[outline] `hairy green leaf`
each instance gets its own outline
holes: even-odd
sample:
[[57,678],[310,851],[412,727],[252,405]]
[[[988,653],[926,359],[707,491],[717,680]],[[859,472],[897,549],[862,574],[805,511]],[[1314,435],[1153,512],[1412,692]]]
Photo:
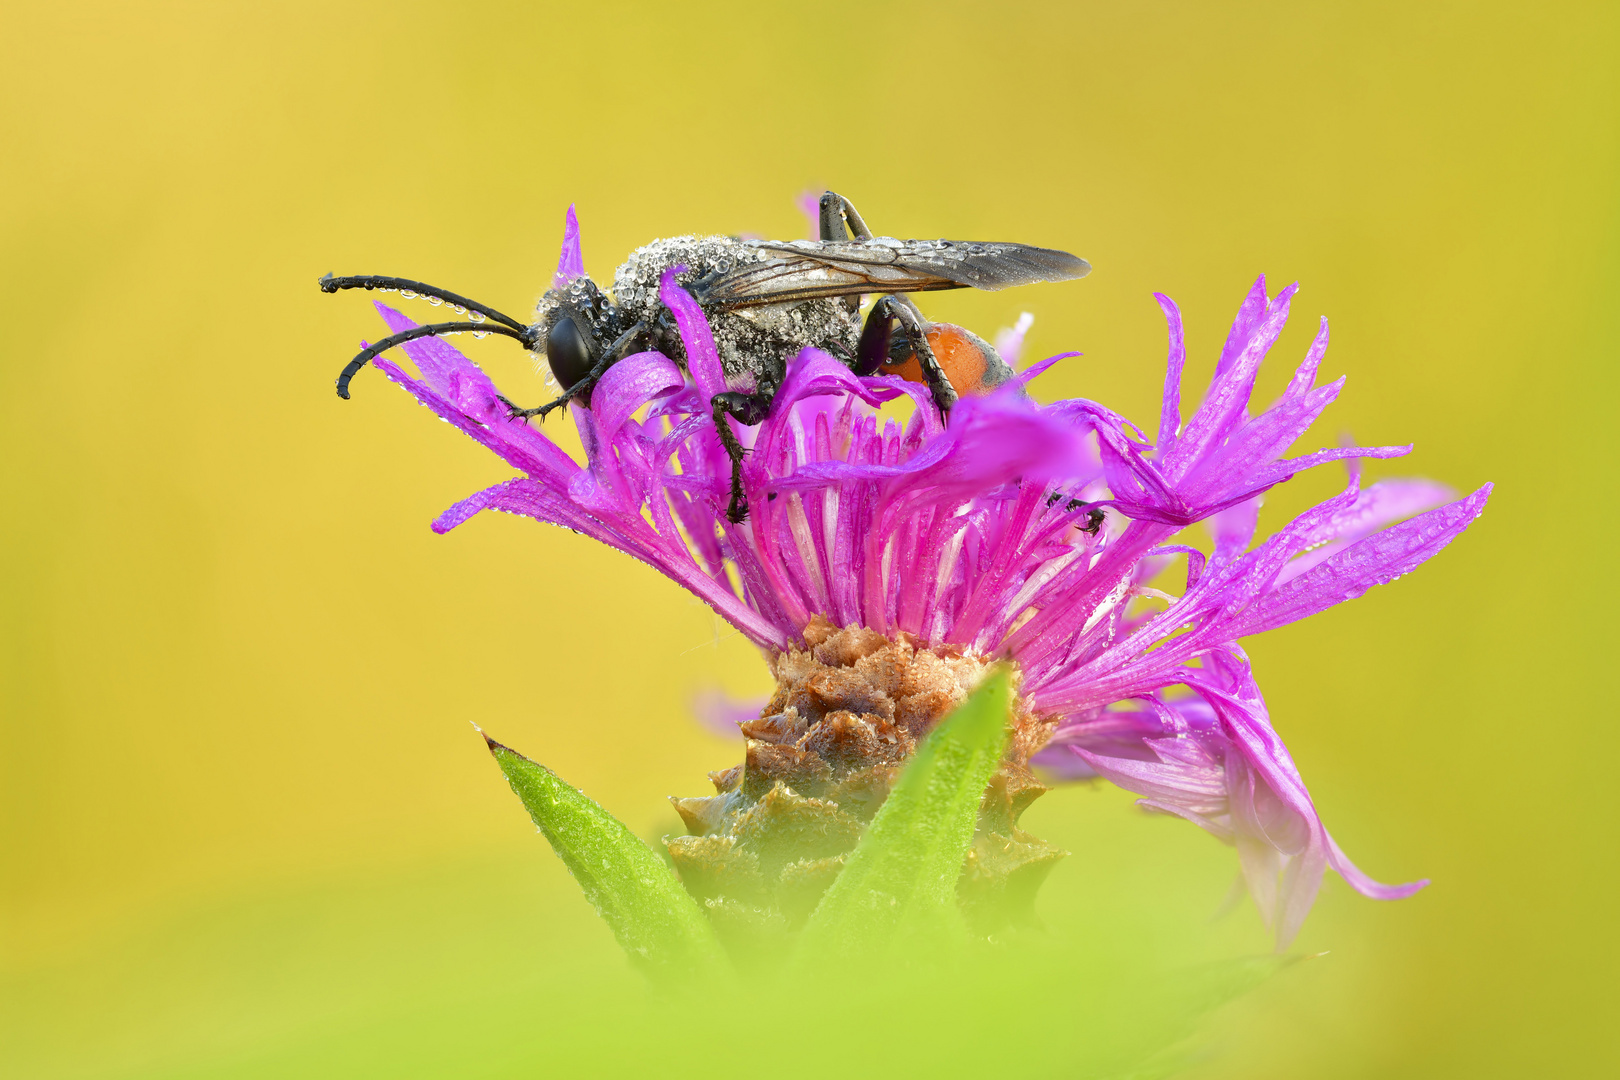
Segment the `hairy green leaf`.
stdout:
[[981,798],[1005,751],[1010,700],[1010,675],[1005,667],[997,667],[923,743],[871,823],[845,867],[823,897],[804,932],[800,947],[805,957],[873,956],[896,941],[937,933],[960,934],[961,926],[955,905],[955,890],[974,831]]
[[640,838],[593,800],[571,786],[551,770],[486,737],[491,752],[520,800],[633,962],[656,978],[709,977],[725,964],[708,919],[665,864]]

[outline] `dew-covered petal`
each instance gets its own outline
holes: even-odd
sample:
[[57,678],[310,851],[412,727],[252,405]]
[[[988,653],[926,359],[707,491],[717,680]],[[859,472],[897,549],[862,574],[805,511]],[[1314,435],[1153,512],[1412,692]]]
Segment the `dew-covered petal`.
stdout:
[[1027,389],[1028,385],[1035,379],[1044,374],[1062,360],[1084,356],[1079,352],[1071,351],[1056,354],[1041,360],[1034,362],[1017,374],[1014,380],[1018,385]]
[[1248,636],[1291,623],[1362,594],[1372,586],[1391,582],[1421,565],[1463,532],[1483,510],[1493,485],[1488,484],[1463,499],[1412,518],[1353,543],[1275,589],[1248,607],[1231,631],[1233,637]]
[[558,265],[553,280],[553,287],[557,289],[565,289],[571,281],[585,274],[582,256],[580,229],[574,204],[570,204],[565,218],[565,230]]
[[[442,418],[516,467],[533,475],[564,483],[579,470],[579,466],[563,451],[523,421],[511,418],[505,406],[495,397],[493,386],[471,362],[455,353],[461,364],[443,375],[443,393],[425,379],[417,380],[383,356],[373,361],[379,371],[414,395],[422,403]],[[422,339],[443,345],[438,339]]]
[[[1203,454],[1218,445],[1240,421],[1250,398],[1262,361],[1286,324],[1292,298],[1298,287],[1296,283],[1286,288],[1266,306],[1264,315],[1257,320],[1239,349],[1223,355],[1222,364],[1201,406],[1189,422],[1166,462],[1166,474],[1179,480],[1187,475]],[[1263,277],[1257,287],[1263,292]]]
[[1158,446],[1161,454],[1168,454],[1174,447],[1181,427],[1180,398],[1186,357],[1184,331],[1180,308],[1166,295],[1155,292],[1154,296],[1165,317],[1169,333],[1168,355],[1161,408],[1161,417],[1158,435]]
[[[401,348],[417,368],[423,380],[442,396],[457,400],[462,379],[468,381],[494,397],[494,385],[476,365],[443,337],[429,336],[405,343]],[[420,325],[397,310],[379,301],[374,301],[373,305],[394,334],[414,329]]]
[[772,402],[772,413],[779,416],[783,410],[811,397],[838,395],[850,395],[872,405],[892,400],[904,393],[916,393],[915,385],[892,378],[860,377],[825,351],[807,347],[789,363],[787,373]]
[[660,298],[675,318],[686,352],[687,367],[704,402],[728,390],[725,374],[719,359],[711,329],[701,308],[688,292],[675,282],[677,275],[685,270],[683,265],[666,270],[660,280]]
[[1319,545],[1303,552],[1287,564],[1277,579],[1279,585],[1312,568],[1350,544],[1404,518],[1439,506],[1454,499],[1457,493],[1448,486],[1424,479],[1386,479],[1375,483],[1363,491],[1353,505],[1324,524],[1323,529],[1308,538],[1309,543]]
[[935,500],[967,498],[1018,480],[1043,483],[1065,478],[1088,478],[1097,468],[1083,431],[1050,416],[1019,394],[1003,392],[964,398],[954,407],[946,431],[908,459],[894,464],[821,460],[801,467],[781,485],[796,491],[826,483],[886,482],[886,499],[915,492]]
[[637,410],[654,398],[685,385],[685,376],[675,364],[660,352],[646,351],[628,356],[611,366],[591,391],[590,408],[602,438],[611,442],[624,424]]

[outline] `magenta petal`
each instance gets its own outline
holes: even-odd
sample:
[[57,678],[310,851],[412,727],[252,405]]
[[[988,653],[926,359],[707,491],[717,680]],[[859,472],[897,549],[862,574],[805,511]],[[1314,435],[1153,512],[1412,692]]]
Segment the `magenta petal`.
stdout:
[[1045,373],[1062,360],[1083,356],[1081,352],[1063,352],[1033,363],[1018,373],[1016,380],[1020,386],[1027,387],[1029,383]]
[[[1154,297],[1163,312],[1168,326],[1169,344],[1158,437],[1158,444],[1161,454],[1168,453],[1173,447],[1180,431],[1180,395],[1186,356],[1183,324],[1179,308],[1167,295],[1155,293]],[[1259,285],[1261,295],[1263,298],[1263,285]]]
[[590,412],[594,414],[601,438],[608,442],[613,441],[622,425],[642,406],[655,397],[685,386],[685,377],[678,367],[660,352],[648,351],[630,355],[610,367],[591,392]]
[[1147,762],[1101,755],[1076,745],[1073,750],[1102,776],[1124,789],[1165,802],[1199,801],[1204,803],[1220,801],[1226,793],[1219,763],[1203,766],[1169,762]]
[[1318,332],[1284,395],[1285,400],[1301,396],[1311,389],[1314,384],[1321,362],[1324,357],[1329,341],[1329,324],[1326,317],[1321,317]]
[[1393,581],[1435,555],[1474,521],[1484,508],[1492,487],[1489,483],[1466,498],[1421,515],[1360,540],[1282,585],[1250,606],[1230,631],[1234,637],[1248,636],[1291,623],[1362,594],[1372,586]]
[[[445,339],[436,336],[420,338],[401,347],[415,365],[425,381],[442,395],[456,397],[462,381],[467,380],[483,385],[493,394],[493,385],[480,369]],[[419,325],[399,311],[379,301],[374,301],[374,306],[394,334],[413,329]]]
[[[424,368],[424,379],[418,382],[383,356],[373,361],[381,373],[405,388],[438,415],[496,453],[517,468],[549,480],[570,478],[579,468],[566,453],[524,423],[509,417],[507,408],[497,399],[494,387],[478,368],[441,340],[432,337],[406,346],[432,343],[432,373]],[[426,349],[414,353],[412,358],[422,365],[429,355]],[[414,325],[400,315],[405,328]]]
[[1167,471],[1178,479],[1187,475],[1200,455],[1217,446],[1240,421],[1250,398],[1262,361],[1286,323],[1297,284],[1283,290],[1267,307],[1263,315],[1234,356],[1223,355],[1222,365],[1202,405],[1187,424],[1185,431],[1167,460]]
[[1261,500],[1257,496],[1217,512],[1206,520],[1206,524],[1215,542],[1215,558],[1220,559],[1236,557],[1247,549],[1256,531]]
[[1320,844],[1315,844],[1290,861],[1284,871],[1281,885],[1282,903],[1277,915],[1276,928],[1277,949],[1281,951],[1287,948],[1297,936],[1320,890],[1327,864],[1324,847]]
[[1000,329],[995,336],[993,346],[1005,364],[1010,368],[1016,369],[1028,331],[1033,324],[1034,318],[1033,313],[1023,312],[1013,327]]
[[433,521],[431,528],[435,533],[443,534],[464,523],[484,510],[499,505],[512,485],[526,484],[527,480],[515,479],[477,493],[460,501],[445,511]]
[[1322,562],[1347,546],[1394,522],[1441,505],[1455,498],[1455,492],[1447,486],[1420,479],[1390,479],[1377,482],[1361,493],[1355,504],[1325,523],[1322,531],[1310,537],[1308,542],[1320,545],[1296,557],[1284,567],[1277,580],[1278,586]]
[[1049,745],[1030,757],[1030,765],[1048,779],[1061,782],[1098,779],[1101,775],[1089,765],[1076,747],[1064,745]]
[[927,493],[936,498],[961,497],[1022,478],[1039,481],[1088,476],[1096,467],[1081,431],[1051,420],[1026,399],[1014,394],[999,393],[963,398],[952,411],[950,423],[944,435],[905,462],[892,464],[827,461],[805,466],[796,471],[784,487],[799,488],[830,482],[893,481],[890,497],[906,492]]
[[695,693],[690,702],[691,711],[702,727],[714,734],[729,738],[736,738],[740,724],[759,718],[768,702],[768,698],[733,698],[717,688],[711,687]]
[[818,240],[820,236],[820,192],[812,189],[800,193],[795,200],[795,204],[806,219],[807,230],[807,239]]
[[1426,878],[1398,885],[1384,885],[1371,878],[1357,868],[1344,854],[1328,833],[1324,830],[1328,853],[1327,857],[1329,865],[1349,884],[1358,892],[1372,899],[1387,900],[1404,899],[1427,887],[1431,882]]
[[665,272],[661,278],[660,297],[674,316],[686,351],[687,367],[705,404],[716,395],[727,391],[726,377],[718,356],[711,330],[701,308],[688,292],[677,284],[675,278],[685,267],[674,267]]
[[895,399],[903,392],[900,388],[887,385],[883,381],[858,377],[845,365],[823,351],[811,348],[803,350],[789,366],[789,370],[773,401],[772,413],[792,406],[807,398],[832,395],[850,395],[872,405]]
[[1267,310],[1269,304],[1265,275],[1261,274],[1245,295],[1217,362],[1215,381],[1219,381],[1230,368],[1251,338]]
[[564,235],[558,265],[553,280],[553,288],[565,289],[572,280],[585,274],[582,257],[580,231],[575,206],[571,204],[566,214]]

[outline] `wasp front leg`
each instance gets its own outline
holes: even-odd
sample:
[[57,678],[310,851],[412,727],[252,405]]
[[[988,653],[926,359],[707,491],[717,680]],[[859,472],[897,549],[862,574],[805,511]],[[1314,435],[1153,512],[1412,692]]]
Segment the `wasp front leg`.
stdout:
[[567,389],[555,399],[541,406],[532,408],[521,408],[502,396],[498,399],[508,407],[510,419],[526,419],[537,416],[543,421],[551,411],[563,407],[576,398],[583,397],[585,405],[589,405],[590,391],[615,360],[611,355],[605,356],[592,367],[585,377]]
[[878,299],[868,314],[857,348],[856,373],[865,375],[876,374],[897,359],[890,351],[895,344],[894,329],[898,324],[910,357],[916,360],[923,384],[927,386],[942,415],[946,415],[958,399],[958,394],[936,356],[928,337],[931,325],[908,298],[891,294]]
[[763,422],[769,414],[771,394],[767,392],[748,393],[732,391],[715,395],[711,400],[715,429],[732,465],[730,500],[727,511],[727,519],[734,524],[740,524],[746,519],[749,509],[742,478],[743,460],[747,452],[724,418],[730,416],[745,426],[754,426]]
[[[646,331],[645,323],[638,321],[628,330],[617,337],[589,369],[566,385],[563,393],[554,400],[539,407],[526,409],[517,406],[503,397],[499,398],[509,409],[509,417],[516,419],[526,419],[537,415],[543,421],[550,412],[565,405],[577,397],[582,397],[588,407],[590,393],[606,371],[624,355],[637,337]],[[569,357],[567,362],[560,362],[560,347],[553,341],[559,336],[555,327],[547,345],[548,359],[554,374],[561,381],[565,373],[582,366],[587,351],[582,339],[569,350],[578,353],[579,357]],[[570,321],[568,329],[574,329]]]

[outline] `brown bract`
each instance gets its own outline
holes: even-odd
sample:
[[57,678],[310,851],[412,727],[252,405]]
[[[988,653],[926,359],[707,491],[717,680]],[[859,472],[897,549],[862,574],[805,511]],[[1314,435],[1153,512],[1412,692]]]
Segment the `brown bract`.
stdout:
[[[772,661],[778,689],[759,717],[740,725],[747,743],[744,763],[710,775],[718,795],[671,799],[692,835],[668,838],[668,847],[685,887],[707,907],[718,928],[734,941],[769,936],[802,924],[840,869],[921,740],[980,682],[990,662],[949,648],[922,648],[905,633],[893,639],[860,627],[834,628],[820,616],[803,632],[808,648],[777,653]],[[1008,750],[981,803],[977,829],[957,888],[964,913],[982,930],[1030,918],[1034,892],[1063,852],[1016,828],[1021,812],[1045,789],[1028,769],[1027,760],[1050,736],[1052,724],[1032,716],[1022,698],[1015,697]]]

